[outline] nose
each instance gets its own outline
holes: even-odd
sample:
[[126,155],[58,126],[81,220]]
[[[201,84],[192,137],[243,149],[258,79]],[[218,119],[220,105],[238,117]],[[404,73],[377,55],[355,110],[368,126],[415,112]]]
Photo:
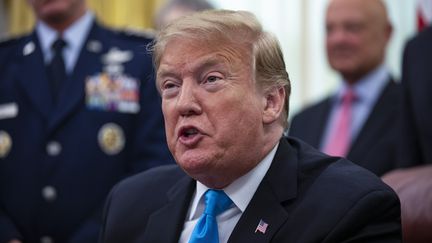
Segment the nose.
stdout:
[[197,92],[198,92],[199,87],[197,87],[197,85],[184,82],[181,88],[180,94],[179,95],[177,99],[177,103],[176,106],[179,113],[183,116],[189,116],[201,114],[202,110],[198,96]]
[[327,44],[332,44],[330,45],[344,43],[347,37],[347,32],[340,28],[335,28],[330,31],[327,32],[327,37],[326,35],[327,40]]

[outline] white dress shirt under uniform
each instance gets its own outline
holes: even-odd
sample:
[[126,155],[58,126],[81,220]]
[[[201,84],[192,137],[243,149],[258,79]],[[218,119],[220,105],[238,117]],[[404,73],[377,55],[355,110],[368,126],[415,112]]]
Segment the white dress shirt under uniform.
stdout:
[[[224,189],[223,190],[229,197],[233,201],[233,205],[228,209],[216,217],[218,225],[219,239],[219,243],[226,243],[228,240],[235,226],[239,220],[242,214],[246,209],[254,194],[269,168],[275,155],[279,142],[264,159],[254,168],[246,174],[236,180]],[[179,241],[181,243],[187,243],[189,240],[193,230],[200,217],[204,211],[205,207],[205,199],[203,196],[209,188],[198,181],[196,183],[196,189],[190,205]]]

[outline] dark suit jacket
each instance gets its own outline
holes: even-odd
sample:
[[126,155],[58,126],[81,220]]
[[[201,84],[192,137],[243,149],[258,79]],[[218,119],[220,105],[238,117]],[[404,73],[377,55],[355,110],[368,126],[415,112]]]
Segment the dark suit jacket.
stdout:
[[403,102],[402,115],[403,126],[401,130],[404,134],[400,148],[403,153],[400,156],[402,166],[407,167],[412,163],[419,164],[432,163],[432,69],[432,45],[432,26],[421,32],[414,38],[407,43],[404,53],[402,71]]
[[[160,107],[160,99],[154,83],[151,56],[146,50],[146,46],[152,39],[123,32],[113,32],[94,23],[84,44],[73,72],[60,91],[57,107],[53,105],[39,41],[35,33],[4,43],[0,45],[0,109],[13,105],[17,108],[17,115],[8,117],[3,116],[0,120],[0,130],[2,138],[8,137],[11,147],[0,153],[0,243],[15,237],[23,239],[25,243],[40,242],[41,237],[49,237],[56,242],[97,242],[103,203],[109,191],[114,184],[128,175],[159,165],[173,162],[166,145],[162,113]],[[92,76],[101,74],[106,66],[101,57],[114,49],[131,53],[133,58],[122,63],[124,75],[137,80],[140,111],[135,113],[97,109],[88,105],[86,93],[86,82]],[[111,146],[109,138],[119,142],[119,137],[124,137],[124,148],[114,153],[104,151],[101,142],[101,133],[107,135],[108,140],[104,141],[104,146]],[[116,128],[118,133],[109,135],[109,130],[103,129],[104,125]],[[60,146],[49,147],[54,143]]]
[[[346,157],[350,160],[373,172],[379,176],[396,167],[396,151],[399,133],[397,126],[399,104],[400,100],[400,86],[392,81],[383,89],[383,90],[365,123],[361,129],[356,139],[354,140]],[[290,126],[289,135],[300,138],[316,148],[319,148],[332,105],[332,97],[329,97],[324,100],[303,110],[293,118]]]
[[[282,138],[271,166],[229,238],[229,242],[291,242],[307,243],[318,242],[401,242],[400,208],[399,201],[394,192],[372,173],[344,159],[326,156],[304,143],[293,138]],[[149,242],[173,243],[178,241],[195,187],[195,181],[176,166],[163,166],[127,179],[113,189],[107,202],[100,243],[144,243]],[[265,234],[254,233],[260,219],[269,224]]]

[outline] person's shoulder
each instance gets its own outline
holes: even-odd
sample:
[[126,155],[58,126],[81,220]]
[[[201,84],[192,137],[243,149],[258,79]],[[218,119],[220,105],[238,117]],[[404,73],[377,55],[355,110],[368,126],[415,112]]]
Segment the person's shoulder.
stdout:
[[13,63],[14,60],[19,60],[17,59],[29,49],[25,47],[35,47],[30,45],[33,45],[31,44],[27,44],[26,46],[26,40],[28,36],[29,35],[23,35],[21,36],[9,37],[1,39],[0,42],[0,68],[2,69],[9,65],[9,64]]
[[314,187],[323,189],[328,193],[343,193],[360,196],[360,195],[374,191],[385,191],[391,193],[393,193],[392,189],[382,182],[383,181],[373,173],[362,167],[344,158],[330,156],[321,152],[299,139],[291,137],[288,139],[290,143],[297,151],[297,157],[299,160],[299,169],[301,174],[312,180],[307,183]]
[[296,136],[303,133],[304,129],[308,129],[310,127],[317,125],[317,119],[324,119],[326,114],[322,114],[331,109],[330,108],[331,102],[330,104],[331,97],[327,97],[323,99],[307,106],[294,115],[291,120],[290,125],[289,134]]
[[113,34],[112,35],[112,37],[120,41],[124,41],[134,43],[132,42],[139,43],[149,43],[153,41],[155,36],[155,32],[153,30],[149,29],[126,28],[114,28],[103,26],[100,27]]
[[407,44],[407,49],[413,50],[414,49],[422,53],[426,50],[431,50],[432,48],[430,44],[432,41],[432,26],[430,26],[425,29],[421,31],[416,35],[409,40]]
[[327,97],[315,102],[308,105],[297,113],[294,117],[293,119],[296,119],[304,117],[316,116],[317,114],[317,112],[324,110],[330,104],[331,96],[327,96]]
[[399,201],[394,191],[372,172],[344,158],[341,158],[329,157],[335,160],[327,165],[316,178],[314,182],[314,186],[315,190],[320,190],[325,191],[325,195],[326,195],[337,204],[350,204],[365,199],[372,201],[378,198],[386,198],[393,201]]
[[18,45],[25,39],[27,35],[18,35],[20,36],[15,36],[9,37],[11,36],[0,38],[0,49],[2,49],[3,50],[12,48]]

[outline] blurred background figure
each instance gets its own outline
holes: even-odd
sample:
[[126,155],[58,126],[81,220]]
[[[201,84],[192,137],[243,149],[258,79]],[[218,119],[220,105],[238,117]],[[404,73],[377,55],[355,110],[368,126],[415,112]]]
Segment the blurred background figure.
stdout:
[[384,63],[384,59],[386,48],[392,33],[392,26],[389,21],[385,5],[379,0],[333,0],[328,4],[326,19],[326,44],[328,60],[332,68],[339,72],[342,78],[341,84],[335,93],[322,101],[307,108],[293,118],[289,134],[301,138],[326,153],[336,156],[343,156],[379,175],[394,168],[395,164],[394,156],[397,137],[395,122],[397,118],[399,101],[399,85],[395,83],[388,69]]
[[432,70],[431,66],[432,60],[432,27],[430,23],[431,18],[424,18],[432,15],[432,1],[428,0],[421,3],[430,7],[428,12],[423,7],[419,17],[419,33],[407,43],[403,56],[402,71],[402,78],[403,100],[401,112],[402,127],[400,129],[403,135],[399,142],[399,161],[401,167],[410,167],[417,164],[416,167],[391,171],[383,176],[383,180],[397,192],[401,202],[401,212],[404,242],[413,243],[432,242],[432,129]]
[[37,18],[33,33],[0,43],[0,242],[50,243],[57,242],[80,243],[97,243],[102,208],[107,194],[116,182],[132,174],[163,164],[172,163],[172,158],[167,148],[159,96],[155,88],[151,56],[146,50],[146,45],[152,41],[151,36],[138,35],[120,31],[112,31],[100,25],[92,12],[88,11],[85,0],[28,0]]
[[432,70],[431,66],[432,60],[432,25],[423,30],[414,38],[407,43],[403,56],[402,73],[403,100],[402,117],[403,126],[401,130],[404,136],[401,142],[400,152],[402,152],[399,158],[402,166],[407,167],[412,163],[419,164],[428,164],[432,163],[432,111],[431,107],[432,103]]
[[206,0],[167,0],[158,12],[155,17],[154,24],[155,28],[158,30],[170,22],[184,15],[199,11],[214,9],[214,6]]

